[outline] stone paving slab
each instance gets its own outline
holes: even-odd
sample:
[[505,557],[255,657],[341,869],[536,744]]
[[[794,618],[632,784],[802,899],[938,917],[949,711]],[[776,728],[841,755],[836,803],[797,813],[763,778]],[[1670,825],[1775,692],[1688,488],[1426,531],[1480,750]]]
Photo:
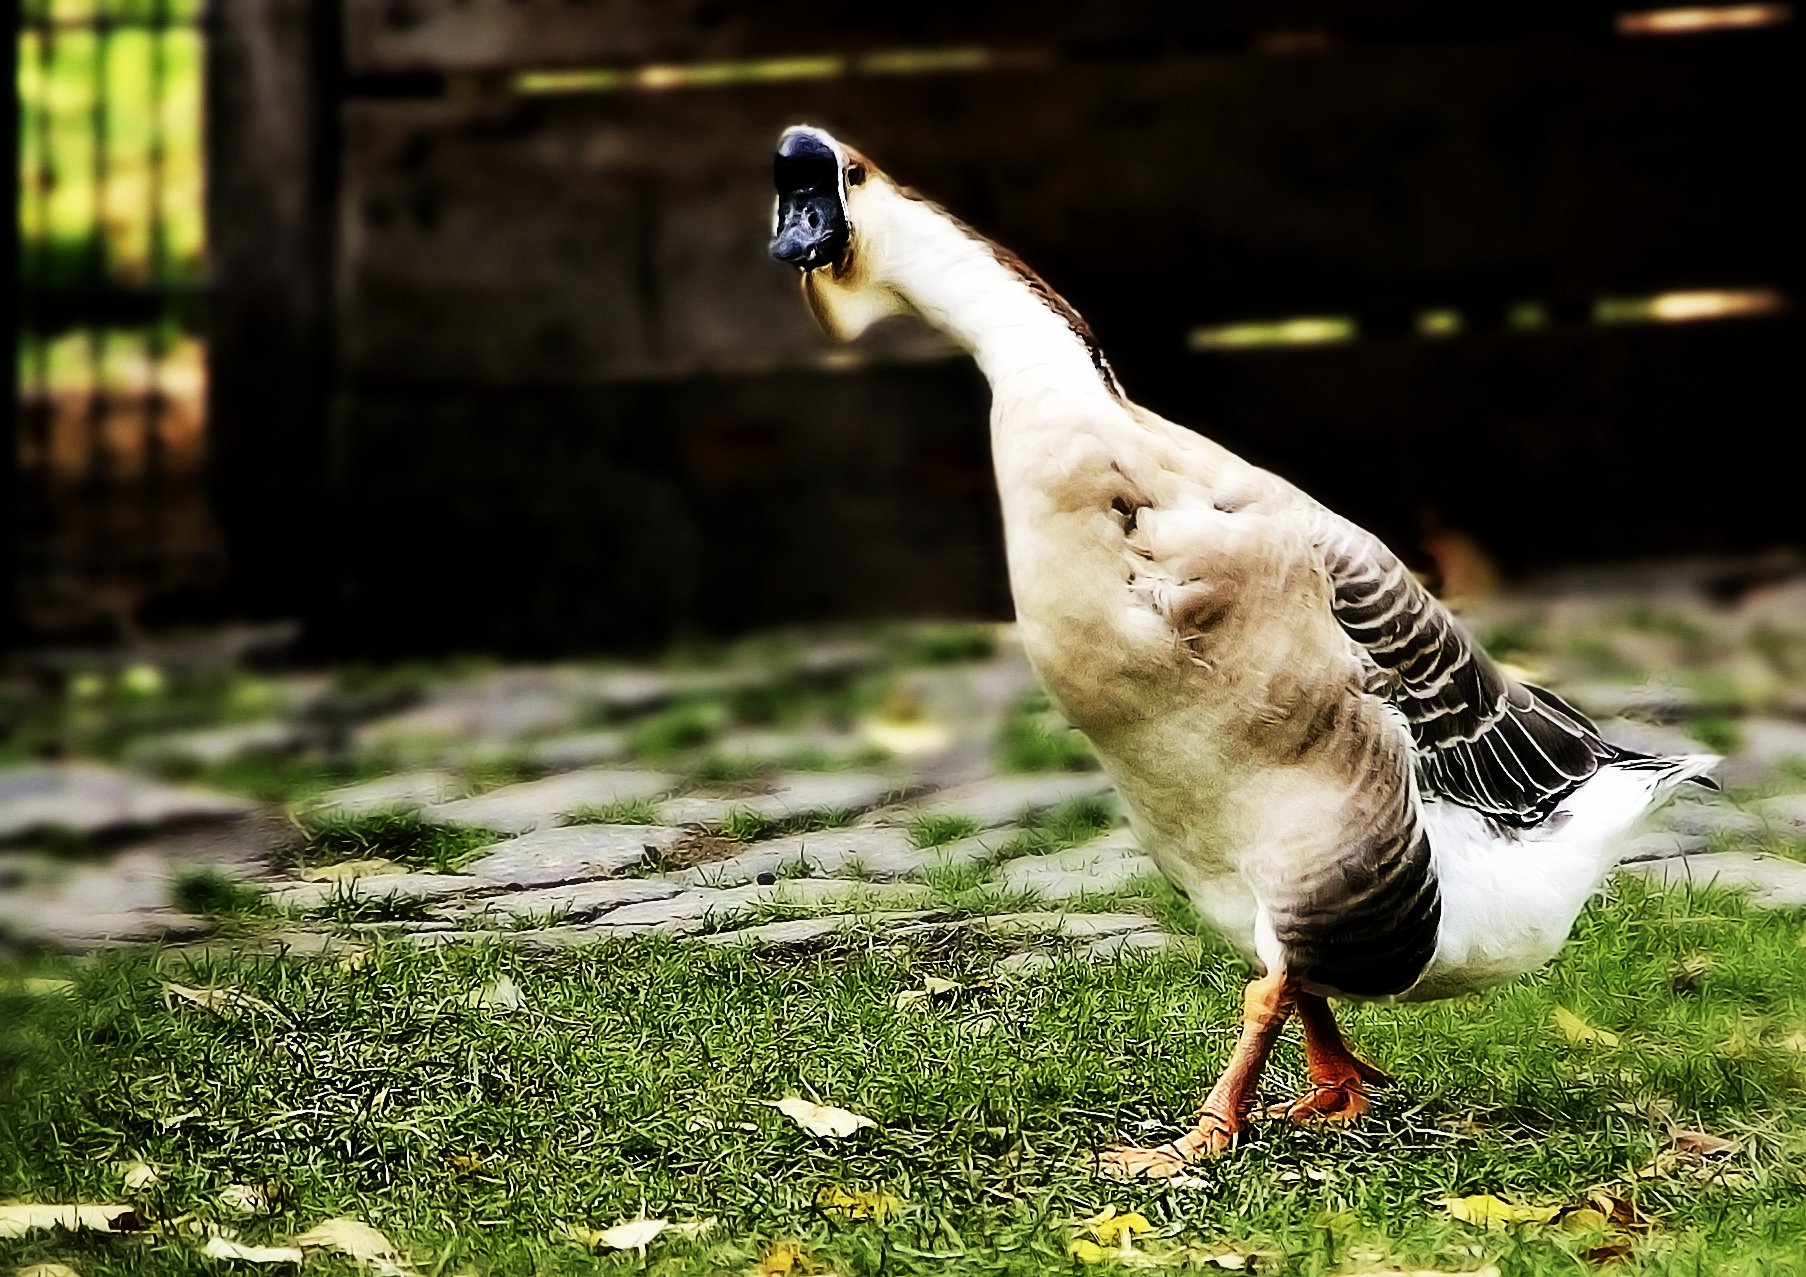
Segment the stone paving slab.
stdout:
[[748,851],[725,860],[697,865],[671,876],[691,885],[732,886],[756,882],[764,875],[779,877],[799,867],[816,876],[832,876],[857,870],[873,880],[919,879],[933,869],[979,863],[995,854],[995,848],[1005,840],[999,837],[973,837],[933,849],[917,849],[904,829],[893,826],[864,826],[811,832],[754,844]]
[[211,934],[217,927],[212,920],[172,910],[102,913],[83,907],[55,905],[36,908],[26,916],[17,916],[0,906],[0,932],[8,932],[28,940],[51,944],[64,951],[85,952],[122,944],[156,944],[189,941]]
[[1702,853],[1706,850],[1706,838],[1700,835],[1684,834],[1669,830],[1653,829],[1634,836],[1618,848],[1621,863],[1641,862]]
[[533,888],[480,898],[450,902],[436,910],[442,916],[468,922],[485,918],[532,917],[563,914],[573,920],[584,920],[620,907],[667,899],[679,894],[681,888],[676,884],[654,880],[626,878],[567,883]]
[[464,793],[464,786],[456,777],[440,770],[420,770],[400,773],[326,792],[304,805],[307,810],[323,814],[364,815],[380,812],[415,812],[426,806],[449,801]]
[[1638,875],[1663,887],[1712,887],[1747,892],[1751,906],[1769,909],[1806,907],[1806,863],[1762,853],[1730,851],[1628,863],[1619,871]]
[[220,764],[253,753],[276,754],[293,752],[306,744],[311,736],[309,729],[300,724],[278,720],[267,721],[159,735],[135,742],[127,752],[127,760],[137,766],[186,765],[206,766]]
[[1077,773],[1041,773],[994,777],[943,790],[908,806],[889,808],[868,817],[868,822],[905,823],[919,815],[928,814],[970,817],[983,828],[996,828],[1075,799],[1111,795],[1114,787],[1102,772]]
[[435,804],[422,809],[422,816],[441,823],[467,825],[513,835],[556,825],[565,817],[585,809],[636,800],[654,799],[675,789],[680,783],[677,778],[660,772],[619,769],[588,769],[504,787],[479,796]]
[[1761,839],[1769,833],[1768,823],[1759,812],[1741,809],[1723,801],[1683,801],[1672,801],[1661,810],[1658,819],[1663,826],[1679,834],[1703,840],[1716,835],[1742,839]]
[[687,888],[667,898],[613,909],[594,925],[620,930],[644,927],[666,929],[694,923],[692,930],[701,930],[709,921],[730,918],[760,907],[779,906],[802,908],[907,908],[930,903],[928,889],[909,883],[805,878],[727,888]]
[[1085,895],[1117,891],[1145,878],[1160,876],[1154,861],[1136,851],[1131,839],[1107,839],[1052,854],[1020,857],[1005,863],[991,879],[1002,889],[1028,892],[1048,901],[1063,901]]
[[801,755],[818,755],[830,759],[847,758],[864,749],[864,742],[856,733],[820,727],[793,731],[749,730],[729,732],[712,740],[703,752],[708,756],[736,762],[762,764],[783,762]]
[[1806,793],[1794,793],[1764,799],[1752,804],[1751,810],[1764,820],[1773,834],[1785,837],[1806,837]]
[[1802,782],[1797,776],[1789,780],[1787,770],[1806,767],[1806,723],[1774,718],[1745,718],[1735,724],[1741,741],[1715,774],[1726,787],[1766,786],[1780,782],[1791,788],[1800,788]]
[[339,881],[303,881],[275,887],[266,893],[270,903],[278,907],[306,910],[316,909],[335,898],[363,901],[444,899],[489,886],[485,880],[467,875],[424,872],[405,872],[367,875]]
[[41,828],[67,829],[90,835],[242,816],[254,810],[254,804],[238,797],[193,788],[156,783],[110,767],[86,763],[33,765],[0,770],[0,842],[13,841]]
[[1619,718],[1597,722],[1600,733],[1608,742],[1639,752],[1655,756],[1676,756],[1707,752],[1703,746],[1680,727]]
[[877,773],[799,773],[786,777],[767,792],[734,796],[684,795],[661,804],[661,817],[674,824],[718,825],[736,811],[768,819],[781,819],[818,811],[862,812],[877,805],[896,793],[900,786],[894,778]]
[[540,886],[604,877],[646,864],[648,857],[669,851],[687,833],[679,828],[661,826],[582,824],[541,829],[492,845],[464,866],[464,873],[502,887]]
[[556,736],[526,743],[521,748],[521,754],[529,763],[554,771],[561,771],[623,761],[629,755],[629,746],[624,732],[599,730]]

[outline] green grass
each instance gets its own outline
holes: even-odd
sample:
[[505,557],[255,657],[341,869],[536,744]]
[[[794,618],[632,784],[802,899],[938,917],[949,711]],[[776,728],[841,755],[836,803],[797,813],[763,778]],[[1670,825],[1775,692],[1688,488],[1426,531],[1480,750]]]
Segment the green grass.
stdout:
[[856,814],[839,808],[822,808],[777,817],[742,809],[731,809],[719,824],[718,832],[722,837],[741,842],[753,842],[791,835],[845,827],[853,823]]
[[[1724,898],[1650,895],[1633,885],[1583,919],[1574,943],[1549,971],[1485,996],[1429,1006],[1351,1008],[1349,1036],[1397,1077],[1366,1125],[1306,1133],[1263,1124],[1250,1146],[1201,1168],[1191,1190],[1099,1182],[1083,1164],[1092,1148],[1168,1134],[1221,1066],[1233,1034],[1243,972],[1219,953],[1140,964],[1061,967],[1058,980],[989,981],[997,947],[977,935],[884,949],[853,939],[797,956],[625,943],[534,958],[493,946],[426,951],[379,943],[366,963],[212,956],[193,965],[140,952],[14,965],[0,977],[0,1199],[122,1201],[116,1161],[143,1158],[163,1176],[140,1200],[151,1218],[225,1220],[248,1240],[273,1241],[340,1214],[384,1228],[429,1272],[740,1274],[776,1239],[797,1238],[823,1270],[842,1274],[1067,1272],[1070,1223],[1111,1205],[1141,1211],[1179,1244],[1253,1254],[1257,1271],[1317,1277],[1396,1266],[1467,1271],[1495,1262],[1506,1276],[1582,1273],[1589,1238],[1544,1225],[1491,1233],[1448,1219],[1440,1199],[1479,1191],[1557,1205],[1606,1184],[1652,1218],[1622,1273],[1801,1272],[1806,1258],[1806,983],[1801,914],[1746,915]],[[54,1259],[86,1275],[220,1272],[179,1229],[146,1242],[42,1234],[0,1241],[0,1270]],[[648,1258],[594,1256],[560,1236],[565,1224],[607,1227],[642,1208],[657,1218],[718,1221],[698,1239],[657,1239]],[[1735,1137],[1746,1146],[1715,1176],[1637,1175],[1668,1143],[1673,1125]],[[794,1092],[854,1109],[880,1124],[838,1144],[806,1136],[764,1103]],[[832,1185],[894,1193],[904,1206],[883,1223],[825,1219],[814,1198]],[[161,981],[240,987],[271,1004],[222,1015],[163,997]],[[217,1202],[228,1183],[276,1183],[283,1207],[271,1218],[230,1220]],[[505,1017],[467,1005],[471,993],[506,973],[524,993],[528,1009]],[[1575,1045],[1551,1026],[1558,1005],[1621,1037],[1618,1046]],[[1265,1090],[1276,1099],[1303,1086],[1295,1047],[1283,1046]],[[899,1009],[894,1000],[932,975],[961,982],[957,994]],[[18,995],[21,975],[75,978],[72,997]]]
[[998,731],[997,746],[1000,769],[1006,773],[1080,771],[1096,768],[1096,758],[1089,744],[1081,733],[1066,725],[1053,723],[1039,713],[1019,712],[1004,719]]
[[946,813],[920,812],[911,817],[907,830],[914,846],[923,849],[949,844],[981,832],[979,822],[968,816]]
[[220,918],[247,918],[265,915],[270,912],[267,898],[260,890],[216,869],[197,867],[177,873],[171,889],[172,901],[178,909],[199,915]]
[[565,824],[591,824],[658,825],[661,821],[657,803],[649,799],[633,799],[580,808],[565,816]]
[[388,859],[415,869],[444,872],[458,868],[478,850],[496,843],[498,835],[482,829],[435,824],[410,813],[379,812],[366,814],[305,814],[298,820],[299,838],[282,852],[288,861],[308,868],[346,861],[377,858]]

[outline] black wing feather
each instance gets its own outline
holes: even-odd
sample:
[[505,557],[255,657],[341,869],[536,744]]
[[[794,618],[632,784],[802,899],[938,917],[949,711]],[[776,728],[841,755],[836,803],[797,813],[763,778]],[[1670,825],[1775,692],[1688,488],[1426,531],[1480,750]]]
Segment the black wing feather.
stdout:
[[1330,515],[1330,522],[1317,541],[1333,587],[1332,607],[1339,624],[1371,662],[1369,688],[1395,706],[1406,720],[1417,748],[1419,780],[1426,792],[1518,826],[1533,826],[1607,762],[1634,756],[1604,741],[1587,717],[1547,690],[1512,680],[1482,652],[1453,617],[1379,540]]

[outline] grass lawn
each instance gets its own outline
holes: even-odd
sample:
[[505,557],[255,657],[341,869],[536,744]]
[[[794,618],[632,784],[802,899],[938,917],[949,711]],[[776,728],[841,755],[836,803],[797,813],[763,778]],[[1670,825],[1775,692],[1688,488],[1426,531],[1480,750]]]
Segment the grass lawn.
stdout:
[[[81,962],[16,959],[0,984],[0,1200],[134,1202],[162,1229],[142,1238],[40,1233],[0,1241],[0,1269],[59,1260],[86,1276],[250,1270],[202,1255],[195,1221],[226,1225],[244,1242],[276,1242],[339,1215],[382,1229],[423,1273],[1043,1272],[1082,1268],[1068,1244],[1104,1207],[1141,1212],[1154,1228],[1134,1244],[1147,1261],[1178,1269],[1229,1252],[1260,1273],[1338,1274],[1396,1267],[1568,1274],[1621,1251],[1620,1272],[1806,1272],[1806,918],[1748,913],[1724,897],[1651,894],[1631,883],[1583,919],[1576,941],[1550,971],[1479,999],[1420,1007],[1353,1009],[1350,1036],[1398,1078],[1364,1127],[1304,1133],[1265,1125],[1254,1142],[1180,1188],[1100,1182],[1083,1165],[1086,1152],[1116,1140],[1160,1138],[1206,1087],[1232,1039],[1242,971],[1219,953],[992,980],[993,942],[971,935],[777,955],[634,942],[535,958],[500,948],[377,946],[359,960],[111,954]],[[1443,1199],[1486,1192],[1529,1205],[1576,1207],[1597,1186],[1634,1202],[1648,1229],[1573,1228],[1578,1219],[1491,1230],[1450,1218]],[[675,1222],[715,1221],[696,1235],[663,1234],[641,1254],[591,1251],[566,1228],[606,1228],[641,1213]],[[813,1137],[766,1103],[795,1093],[875,1120],[846,1140]],[[215,1012],[165,993],[165,982],[238,988],[267,1003]],[[818,1204],[833,1189],[897,1198],[882,1219],[843,1219]],[[1668,1153],[1682,1127],[1738,1140],[1736,1153],[1702,1162]],[[274,1209],[246,1219],[221,1204],[229,1184],[257,1186]],[[1266,1090],[1276,1099],[1302,1087],[1296,1048],[1284,1048]],[[504,975],[522,994],[520,1009],[471,1004]],[[150,1163],[160,1179],[135,1193],[121,1187],[120,1162]],[[896,1004],[935,976],[961,988]],[[73,978],[60,996],[20,977]],[[1604,1033],[1560,1028],[1558,1006]],[[321,1255],[309,1272],[350,1263]]]

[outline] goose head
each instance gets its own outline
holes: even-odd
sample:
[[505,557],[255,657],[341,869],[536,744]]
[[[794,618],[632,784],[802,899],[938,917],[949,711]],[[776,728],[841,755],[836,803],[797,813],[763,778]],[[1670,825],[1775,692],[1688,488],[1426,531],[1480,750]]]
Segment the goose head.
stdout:
[[888,281],[882,262],[887,243],[896,237],[885,232],[892,220],[898,188],[868,159],[821,128],[799,124],[784,131],[779,140],[773,162],[776,208],[770,252],[775,260],[797,270],[811,311],[828,335],[848,341],[880,319],[909,309]]

